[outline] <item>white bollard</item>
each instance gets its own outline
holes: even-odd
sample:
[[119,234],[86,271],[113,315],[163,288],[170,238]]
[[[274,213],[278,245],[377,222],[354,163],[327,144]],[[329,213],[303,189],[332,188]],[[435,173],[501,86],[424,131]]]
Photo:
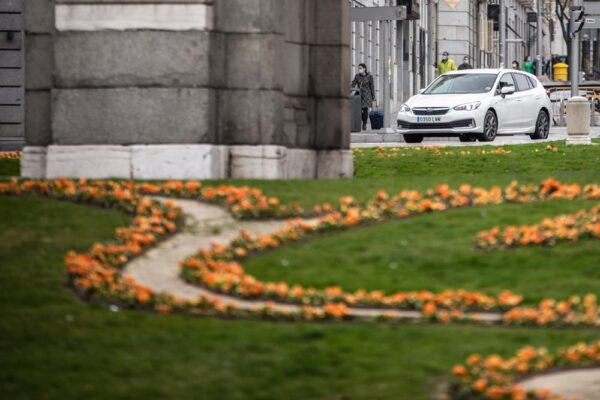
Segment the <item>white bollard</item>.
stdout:
[[568,136],[566,140],[566,145],[592,145],[591,139],[589,134],[590,130],[591,109],[588,101],[586,98],[579,96],[573,96],[568,100],[566,108],[567,108],[566,116],[567,122],[567,132]]

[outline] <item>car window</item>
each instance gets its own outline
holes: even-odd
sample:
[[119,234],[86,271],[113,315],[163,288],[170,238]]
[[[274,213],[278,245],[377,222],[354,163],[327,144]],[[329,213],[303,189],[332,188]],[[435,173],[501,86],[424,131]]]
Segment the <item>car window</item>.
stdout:
[[538,86],[537,84],[537,80],[531,77],[527,77],[529,80],[532,88],[536,88]]
[[448,75],[443,75],[431,84],[423,93],[424,95],[435,94],[455,94],[478,93],[485,93],[491,91],[497,76],[496,74],[452,74]]
[[531,84],[528,77],[522,74],[513,74],[516,82],[517,90],[520,91],[525,91],[531,89]]
[[502,87],[510,86],[515,87],[515,84],[511,73],[505,73],[501,78],[499,82],[496,90],[496,94],[499,95]]

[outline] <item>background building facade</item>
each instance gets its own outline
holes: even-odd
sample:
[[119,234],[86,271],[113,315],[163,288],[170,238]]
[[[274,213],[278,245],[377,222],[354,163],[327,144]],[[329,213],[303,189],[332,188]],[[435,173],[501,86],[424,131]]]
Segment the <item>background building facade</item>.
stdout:
[[[394,6],[411,4],[418,12],[417,18],[395,22],[391,38],[392,56],[387,62],[380,57],[382,40],[381,29],[378,23],[353,23],[351,27],[352,37],[351,43],[352,51],[351,69],[355,74],[358,63],[365,62],[375,77],[377,92],[381,93],[382,76],[387,70],[391,75],[391,97],[392,109],[397,109],[406,99],[431,82],[436,76],[435,62],[439,60],[443,51],[448,51],[452,59],[459,65],[467,55],[471,65],[477,68],[496,68],[500,66],[499,53],[499,0],[436,0],[430,1],[382,0],[348,0],[352,7]],[[522,61],[528,55],[535,59],[536,53],[537,23],[535,16],[536,4],[535,0],[504,0],[503,5],[506,11],[506,50],[505,67],[510,67],[512,60]],[[566,55],[566,47],[554,11],[554,0],[544,0],[542,10],[542,27],[544,43],[542,56],[548,61],[552,54]]]

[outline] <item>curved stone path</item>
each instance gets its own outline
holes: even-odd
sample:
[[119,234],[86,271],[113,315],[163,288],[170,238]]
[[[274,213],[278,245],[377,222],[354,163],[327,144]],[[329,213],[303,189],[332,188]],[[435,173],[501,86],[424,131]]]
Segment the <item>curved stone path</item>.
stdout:
[[[240,221],[233,218],[223,207],[190,200],[154,197],[158,201],[169,201],[182,208],[185,218],[185,225],[177,234],[135,259],[125,267],[123,274],[132,278],[140,284],[158,293],[168,293],[183,300],[193,300],[201,296],[220,301],[223,306],[232,305],[239,309],[255,309],[263,307],[268,304],[278,311],[298,311],[300,307],[296,305],[269,302],[257,300],[245,300],[222,294],[216,293],[198,286],[187,283],[180,278],[180,262],[200,249],[207,248],[213,243],[226,244],[233,239],[244,229],[256,234],[270,233],[285,225],[285,221],[278,220],[264,221]],[[349,308],[349,315],[358,318],[374,318],[382,316],[413,320],[422,318],[422,313],[418,311],[368,308]],[[501,321],[502,313],[473,312],[466,314],[483,322],[493,323]],[[306,220],[314,223],[318,220]]]
[[560,395],[568,399],[589,400],[600,400],[600,368],[594,368],[590,369],[583,369],[560,372],[537,376],[520,382],[518,384],[527,389],[550,389],[552,393]]

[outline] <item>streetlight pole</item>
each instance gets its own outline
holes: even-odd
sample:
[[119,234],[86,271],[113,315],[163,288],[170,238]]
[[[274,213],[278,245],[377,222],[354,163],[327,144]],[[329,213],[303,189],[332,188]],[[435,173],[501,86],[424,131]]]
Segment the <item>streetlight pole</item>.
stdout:
[[382,86],[383,98],[384,122],[384,128],[386,131],[391,128],[391,120],[392,120],[390,108],[390,78],[389,74],[390,60],[389,58],[391,53],[390,49],[391,29],[389,20],[380,21],[383,29],[382,63],[383,73],[383,82]]
[[506,51],[505,47],[506,39],[506,10],[504,6],[504,0],[498,0],[499,8],[499,41],[498,45],[499,55],[499,59],[500,67],[503,68],[505,67],[505,63]]
[[536,67],[536,76],[540,77],[543,73],[542,67],[543,44],[542,9],[543,0],[537,0],[537,43],[536,56],[537,60]]
[[576,12],[576,7],[582,7],[582,0],[572,0],[572,4],[570,16],[571,18],[570,22],[571,46],[571,60],[569,60],[569,67],[571,87],[571,96],[579,96],[579,60],[580,34],[574,27],[577,13]]

